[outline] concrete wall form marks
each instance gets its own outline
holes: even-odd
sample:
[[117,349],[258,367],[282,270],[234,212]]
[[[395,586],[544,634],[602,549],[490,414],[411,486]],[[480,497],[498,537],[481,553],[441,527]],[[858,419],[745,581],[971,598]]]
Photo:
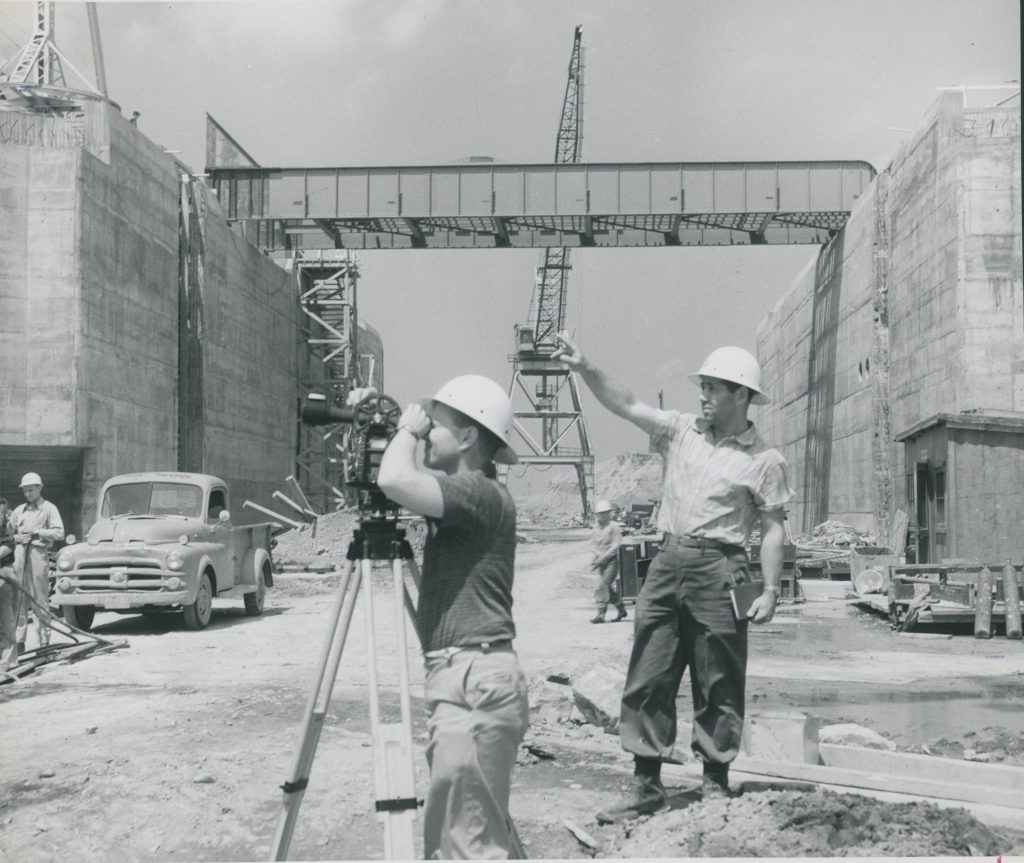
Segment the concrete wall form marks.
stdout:
[[757,417],[767,439],[780,446],[791,467],[791,482],[797,493],[789,518],[807,530],[826,516],[885,534],[896,507],[907,510],[903,448],[892,436],[936,414],[969,411],[1024,411],[1024,288],[1021,275],[1020,122],[1019,108],[964,110],[958,93],[941,97],[892,162],[860,198],[840,236],[823,249],[816,265],[806,268],[758,329],[759,351],[767,383],[778,398]]
[[[179,206],[186,169],[129,124],[111,104],[90,101],[68,130],[27,116],[14,126],[0,124],[0,334],[0,444],[6,454],[1,488],[7,492],[13,474],[36,468],[12,458],[43,459],[44,448],[59,448],[65,463],[81,463],[81,477],[47,483],[53,488],[79,489],[58,502],[68,525],[78,531],[92,523],[99,484],[115,473],[178,467],[179,310]],[[270,494],[292,470],[296,436],[298,303],[290,276],[230,230],[216,201],[203,184],[188,180],[203,202],[203,241],[198,249],[204,274],[201,405],[195,416],[201,426],[200,468],[233,482],[237,519],[247,519],[240,506],[246,496],[271,504]]]

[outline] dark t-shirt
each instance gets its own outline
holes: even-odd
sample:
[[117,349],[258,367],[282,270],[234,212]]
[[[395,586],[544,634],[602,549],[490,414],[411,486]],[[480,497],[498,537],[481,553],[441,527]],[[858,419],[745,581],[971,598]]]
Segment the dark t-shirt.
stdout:
[[477,472],[438,477],[444,501],[444,515],[438,520],[429,518],[430,535],[425,545],[417,620],[424,651],[515,638],[515,629],[511,613],[514,562],[516,546],[516,515],[514,502],[504,485]]

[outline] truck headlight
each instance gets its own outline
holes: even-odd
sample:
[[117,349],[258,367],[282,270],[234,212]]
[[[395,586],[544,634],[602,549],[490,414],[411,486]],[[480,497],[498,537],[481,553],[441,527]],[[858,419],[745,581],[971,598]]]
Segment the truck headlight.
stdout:
[[57,559],[57,567],[59,571],[66,572],[72,570],[74,567],[74,559],[73,555],[65,551],[60,554]]
[[182,571],[184,564],[184,560],[182,555],[176,551],[171,551],[166,556],[165,561],[167,568],[172,571]]

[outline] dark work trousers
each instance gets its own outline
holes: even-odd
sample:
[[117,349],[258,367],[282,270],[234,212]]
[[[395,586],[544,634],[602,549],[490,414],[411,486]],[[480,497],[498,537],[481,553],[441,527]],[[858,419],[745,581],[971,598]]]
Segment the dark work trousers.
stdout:
[[736,622],[728,593],[734,579],[738,583],[750,580],[746,554],[740,546],[693,545],[694,540],[684,537],[667,540],[650,566],[636,603],[633,646],[621,706],[620,738],[624,750],[645,758],[670,760],[677,729],[676,699],[684,671],[689,667],[694,711],[692,750],[710,764],[728,764],[737,756],[743,727],[747,649],[747,622]]

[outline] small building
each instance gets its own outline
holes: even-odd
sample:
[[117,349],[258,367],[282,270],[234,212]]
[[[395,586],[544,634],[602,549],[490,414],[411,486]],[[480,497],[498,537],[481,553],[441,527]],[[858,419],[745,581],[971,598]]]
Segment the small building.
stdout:
[[937,414],[894,436],[904,446],[905,492],[910,517],[906,550],[908,563],[932,563],[951,558],[981,561],[996,564],[1019,554],[1024,508],[1024,414],[1005,416],[977,413]]

